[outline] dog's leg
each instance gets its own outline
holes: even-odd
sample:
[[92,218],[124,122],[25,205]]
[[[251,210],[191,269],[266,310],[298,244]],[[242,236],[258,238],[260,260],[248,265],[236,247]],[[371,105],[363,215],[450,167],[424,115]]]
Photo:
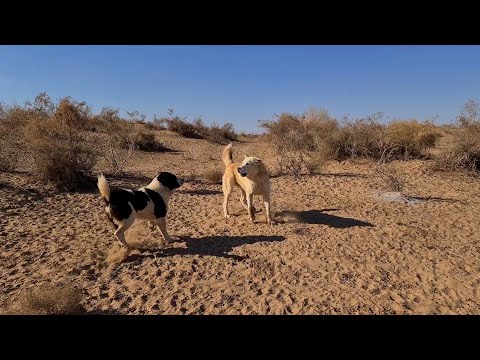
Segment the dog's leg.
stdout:
[[157,227],[160,232],[161,233],[166,244],[170,243],[174,241],[167,232],[166,219],[165,217],[161,218],[158,218],[156,221]]
[[121,246],[126,248],[128,250],[130,248],[128,244],[125,239],[125,234],[126,230],[131,227],[135,220],[135,215],[132,213],[129,218],[122,220],[118,228],[115,232],[115,236],[119,242]]
[[264,205],[266,214],[266,218],[267,224],[272,225],[276,224],[272,221],[271,216],[271,211],[270,207],[271,201],[270,194],[264,194],[263,197]]
[[233,188],[226,178],[224,177],[222,180],[222,187],[224,195],[224,199],[223,206],[224,217],[228,219],[230,216],[228,213],[228,202]]
[[253,205],[252,206],[253,200],[253,193],[249,193],[245,195],[247,195],[247,199],[248,213],[250,221],[253,222],[255,218],[255,215]]
[[243,206],[247,211],[248,213],[248,205],[246,199],[246,194],[244,190],[242,189],[241,188],[240,200]]
[[[244,190],[240,188],[241,190],[240,200],[243,206],[247,211],[248,213],[248,205],[246,199],[246,194]],[[254,215],[256,212],[257,212],[254,206],[252,204],[252,211]],[[254,216],[255,219],[255,215]]]

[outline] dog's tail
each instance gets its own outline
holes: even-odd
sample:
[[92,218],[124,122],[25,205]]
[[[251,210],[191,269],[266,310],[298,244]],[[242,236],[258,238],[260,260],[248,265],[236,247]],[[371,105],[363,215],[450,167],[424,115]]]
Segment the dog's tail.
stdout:
[[98,177],[98,180],[97,185],[100,191],[100,193],[104,200],[106,206],[105,211],[108,219],[112,224],[115,229],[118,229],[118,226],[114,221],[111,215],[110,208],[111,208],[111,204],[109,203],[110,199],[110,188],[108,183],[104,175],[100,174]]
[[225,165],[226,166],[227,166],[233,163],[232,154],[232,143],[228,144],[223,151],[222,155],[222,159]]
[[107,205],[110,199],[110,188],[108,183],[104,175],[102,174],[101,173],[98,177],[98,180],[97,185],[99,189],[101,195],[105,200]]

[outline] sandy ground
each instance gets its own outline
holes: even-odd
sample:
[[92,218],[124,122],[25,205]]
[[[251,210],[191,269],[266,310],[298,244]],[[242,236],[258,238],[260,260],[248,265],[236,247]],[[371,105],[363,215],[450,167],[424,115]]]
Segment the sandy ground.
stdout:
[[[108,314],[480,314],[480,217],[480,180],[466,175],[429,171],[429,163],[420,161],[402,162],[396,164],[407,176],[406,197],[383,192],[383,186],[368,160],[329,164],[320,175],[304,176],[299,179],[283,176],[272,178],[273,206],[278,224],[274,226],[265,225],[263,212],[258,214],[254,224],[249,223],[236,189],[229,206],[234,215],[229,221],[223,218],[221,185],[190,181],[173,195],[167,222],[170,234],[179,238],[179,242],[163,247],[158,233],[139,220],[127,233],[127,240],[138,248],[125,257],[114,240],[112,227],[102,211],[102,203],[97,192],[62,194],[34,180],[28,170],[12,174],[0,173],[0,308],[11,302],[23,291],[47,283],[69,283],[83,290],[84,296],[82,304],[88,312]],[[220,157],[223,147],[202,140],[184,139],[163,131],[158,138],[175,151],[167,153],[140,153],[127,167],[129,176],[107,176],[111,184],[133,188],[145,185],[161,170],[170,171],[181,177],[200,176],[205,168],[224,169]],[[262,157],[271,170],[274,166],[273,150],[258,140],[234,144],[234,159],[239,159],[243,154]],[[256,208],[261,209],[260,199],[255,199]],[[105,170],[100,162],[98,171]]]

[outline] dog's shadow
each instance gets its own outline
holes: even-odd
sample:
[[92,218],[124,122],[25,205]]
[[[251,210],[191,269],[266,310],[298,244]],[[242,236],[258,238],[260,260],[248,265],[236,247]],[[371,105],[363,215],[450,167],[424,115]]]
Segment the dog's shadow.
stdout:
[[363,221],[351,218],[347,218],[325,213],[328,211],[335,211],[339,209],[323,209],[321,210],[293,211],[288,210],[279,212],[276,213],[276,220],[280,223],[297,223],[314,224],[325,225],[335,228],[366,227],[373,227],[374,225],[368,222]]
[[202,189],[188,189],[186,190],[178,190],[179,193],[194,195],[213,195],[222,194],[222,192],[218,190]]
[[130,254],[123,262],[132,262],[142,259],[163,257],[179,255],[194,255],[219,257],[241,261],[246,257],[229,254],[235,247],[262,242],[279,242],[285,240],[285,236],[276,236],[255,235],[251,236],[209,236],[198,238],[180,237],[179,242],[185,242],[186,248],[169,247],[161,248],[137,248],[141,254]]

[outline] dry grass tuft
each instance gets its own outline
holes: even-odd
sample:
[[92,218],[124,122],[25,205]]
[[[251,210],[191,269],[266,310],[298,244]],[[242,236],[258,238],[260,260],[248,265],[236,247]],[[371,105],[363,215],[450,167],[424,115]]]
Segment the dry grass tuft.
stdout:
[[222,182],[223,172],[217,169],[208,169],[204,171],[203,178],[208,182],[214,184],[218,184]]
[[81,304],[82,298],[82,292],[78,289],[70,285],[61,286],[57,285],[43,285],[33,290],[25,291],[19,296],[17,301],[9,306],[6,311],[8,314],[29,315],[64,315],[79,314],[85,312]]

